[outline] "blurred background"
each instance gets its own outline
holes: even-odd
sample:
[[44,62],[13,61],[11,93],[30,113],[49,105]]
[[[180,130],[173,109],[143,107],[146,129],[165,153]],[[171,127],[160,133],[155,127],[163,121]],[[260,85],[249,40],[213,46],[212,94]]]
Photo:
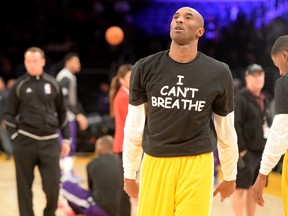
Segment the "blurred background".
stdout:
[[[23,62],[23,53],[29,46],[38,46],[45,50],[47,63],[45,67],[46,72],[55,77],[63,66],[62,60],[65,53],[73,51],[79,54],[83,69],[77,74],[79,98],[87,114],[90,118],[90,123],[96,127],[90,127],[88,142],[93,142],[100,133],[108,133],[113,131],[113,123],[104,117],[109,113],[108,91],[111,79],[115,73],[118,66],[124,63],[134,63],[140,58],[168,48],[170,44],[169,27],[172,16],[179,7],[186,6],[193,7],[204,16],[206,32],[200,40],[199,50],[211,56],[228,64],[235,80],[235,85],[241,88],[244,84],[244,71],[248,64],[253,63],[261,64],[266,72],[266,81],[264,89],[265,93],[272,99],[274,95],[273,89],[275,81],[279,75],[270,58],[270,49],[276,38],[284,34],[288,34],[288,1],[283,0],[147,0],[12,0],[0,0],[0,75],[6,82],[10,79],[14,79],[25,73]],[[110,45],[105,38],[105,32],[111,26],[118,26],[124,31],[124,40],[118,45]],[[99,122],[106,123],[99,126]],[[91,133],[95,135],[91,139]],[[85,142],[81,147],[85,148]]]

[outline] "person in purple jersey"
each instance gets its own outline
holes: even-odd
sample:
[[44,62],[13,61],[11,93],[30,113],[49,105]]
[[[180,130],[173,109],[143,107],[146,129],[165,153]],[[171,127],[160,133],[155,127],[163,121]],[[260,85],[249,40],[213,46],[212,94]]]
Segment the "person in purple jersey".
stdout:
[[63,182],[61,193],[67,199],[69,204],[76,214],[84,214],[90,216],[118,216],[120,199],[123,183],[122,181],[123,177],[121,165],[121,160],[113,154],[113,136],[106,135],[99,138],[96,142],[96,149],[95,153],[96,157],[89,162],[87,166],[88,191],[81,188],[78,184],[67,181]]

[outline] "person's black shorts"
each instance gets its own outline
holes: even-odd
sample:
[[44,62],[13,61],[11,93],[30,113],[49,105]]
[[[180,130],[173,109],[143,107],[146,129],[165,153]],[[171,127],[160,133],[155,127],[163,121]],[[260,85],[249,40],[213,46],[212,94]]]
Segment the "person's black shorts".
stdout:
[[262,156],[262,153],[254,152],[252,152],[248,150],[246,154],[242,159],[243,159],[243,163],[239,163],[242,165],[240,167],[239,165],[237,169],[236,188],[243,189],[247,189],[255,183],[253,182],[255,182],[259,172],[260,164]]

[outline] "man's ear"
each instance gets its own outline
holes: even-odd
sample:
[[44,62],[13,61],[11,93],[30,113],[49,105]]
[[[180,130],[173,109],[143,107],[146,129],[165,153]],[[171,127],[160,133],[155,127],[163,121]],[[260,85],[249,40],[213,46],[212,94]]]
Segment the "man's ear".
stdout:
[[281,52],[283,60],[286,62],[288,61],[288,52],[286,51],[282,51],[282,54]]
[[203,37],[204,32],[205,32],[204,28],[199,28],[197,32],[197,36],[199,39],[202,35]]

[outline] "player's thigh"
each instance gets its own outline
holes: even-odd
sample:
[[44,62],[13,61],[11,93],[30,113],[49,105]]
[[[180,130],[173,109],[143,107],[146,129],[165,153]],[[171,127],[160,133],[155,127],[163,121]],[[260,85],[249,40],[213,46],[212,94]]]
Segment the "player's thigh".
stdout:
[[212,204],[212,195],[214,186],[213,181],[214,166],[213,153],[206,153],[197,156],[193,156],[185,158],[183,160],[180,172],[181,173],[178,180],[176,189],[175,200],[175,216],[206,216],[210,215]]
[[176,182],[178,174],[177,170],[179,170],[177,163],[173,158],[162,158],[152,157],[148,155],[145,155],[142,165],[140,185],[140,189],[138,209],[138,216],[174,216],[174,199]]

